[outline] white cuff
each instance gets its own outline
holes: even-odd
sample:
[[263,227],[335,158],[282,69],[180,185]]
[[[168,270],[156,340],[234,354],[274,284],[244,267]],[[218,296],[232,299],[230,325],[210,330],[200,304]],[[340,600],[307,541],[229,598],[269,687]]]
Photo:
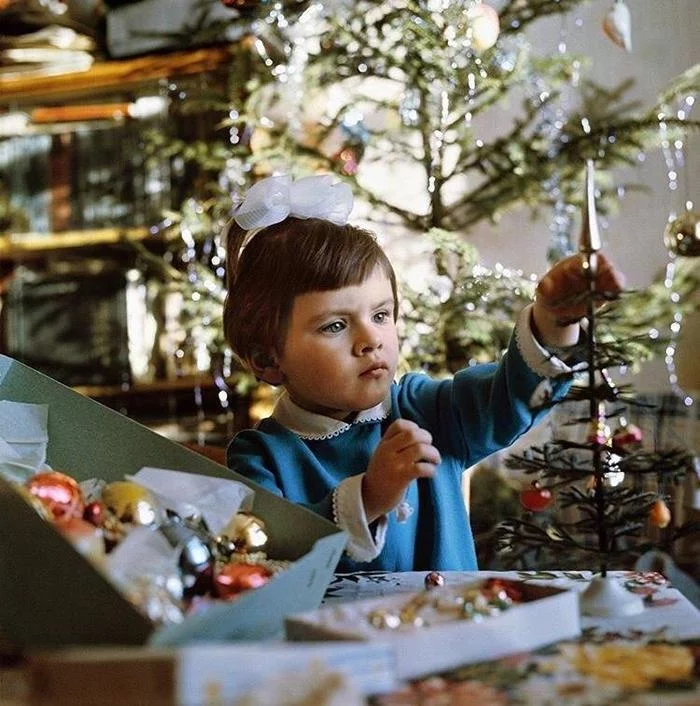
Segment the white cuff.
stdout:
[[555,377],[561,374],[574,372],[579,366],[571,367],[541,345],[537,340],[532,330],[531,319],[532,303],[523,309],[518,318],[515,328],[515,337],[517,346],[525,362],[532,371],[542,377],[548,378]]
[[333,518],[335,523],[350,536],[346,547],[346,551],[350,558],[359,562],[368,562],[377,557],[383,548],[386,536],[387,520],[385,515],[378,519],[376,527],[376,536],[373,537],[367,520],[362,497],[362,480],[365,474],[359,474],[348,478],[340,482],[333,493]]

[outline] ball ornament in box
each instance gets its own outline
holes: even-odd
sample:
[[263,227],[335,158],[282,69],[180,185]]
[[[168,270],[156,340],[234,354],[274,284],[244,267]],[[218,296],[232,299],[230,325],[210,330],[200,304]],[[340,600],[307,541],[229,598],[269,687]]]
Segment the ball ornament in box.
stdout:
[[214,578],[214,592],[221,599],[235,599],[239,594],[248,590],[261,587],[268,582],[273,574],[265,567],[255,564],[229,563],[219,568],[216,572]]
[[62,522],[74,517],[81,517],[83,512],[85,503],[81,487],[74,479],[63,473],[55,471],[37,473],[27,480],[26,487],[31,495],[39,499],[49,510],[55,522]]
[[107,485],[102,492],[102,501],[107,509],[121,522],[132,525],[143,526],[160,525],[165,517],[165,513],[156,499],[148,489],[131,481],[116,481]]
[[222,535],[228,538],[235,546],[236,551],[249,553],[264,551],[268,542],[268,535],[265,528],[265,523],[262,519],[251,513],[239,510],[223,531]]

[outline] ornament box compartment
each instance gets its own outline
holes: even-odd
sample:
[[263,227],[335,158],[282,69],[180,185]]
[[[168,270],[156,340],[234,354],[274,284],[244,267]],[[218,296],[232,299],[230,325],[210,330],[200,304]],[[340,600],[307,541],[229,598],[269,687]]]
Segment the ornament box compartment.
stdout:
[[[579,636],[581,631],[578,592],[523,582],[507,581],[502,582],[521,593],[521,599],[507,609],[478,621],[457,617],[451,608],[442,615],[430,608],[435,601],[448,606],[454,597],[483,582],[477,581],[464,584],[451,584],[425,592],[404,593],[378,598],[346,602],[291,616],[285,620],[285,635],[289,641],[342,640],[384,642],[393,648],[396,659],[397,679],[412,679],[472,663],[490,660]],[[375,613],[396,615],[416,600],[427,600],[428,613],[421,612],[428,622],[422,627],[407,626],[396,629],[373,627],[371,617]]]
[[80,394],[8,356],[0,355],[0,400],[48,405],[48,464],[80,481],[92,478],[121,480],[146,465],[237,480],[255,489],[253,512],[264,520],[270,537],[268,551],[270,558],[293,561],[290,567],[260,588],[249,591],[233,602],[223,602],[202,613],[187,617],[183,622],[154,629],[154,625],[22,498],[8,482],[0,478],[0,590],[0,624],[10,639],[25,648],[96,644],[178,646],[194,642],[261,639],[282,635],[284,616],[318,607],[344,548],[346,537],[334,524],[255,485],[213,461],[159,435],[136,422]]

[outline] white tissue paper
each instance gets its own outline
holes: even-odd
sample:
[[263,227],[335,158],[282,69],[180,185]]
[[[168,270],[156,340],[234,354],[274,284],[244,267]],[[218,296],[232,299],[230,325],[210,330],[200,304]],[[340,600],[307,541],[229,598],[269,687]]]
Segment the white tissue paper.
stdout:
[[1,400],[0,405],[0,472],[7,480],[23,483],[30,477],[40,471],[51,470],[46,464],[46,458],[48,439],[48,405],[24,403]]
[[127,480],[132,480],[150,490],[159,500],[163,506],[176,512],[184,518],[196,515],[203,518],[209,531],[216,536],[225,528],[236,513],[241,510],[248,511],[252,509],[254,491],[240,482],[232,479],[212,477],[171,470],[146,467],[140,470],[133,476],[127,476]]
[[106,558],[105,565],[106,574],[122,591],[135,604],[156,624],[179,623],[185,618],[179,603],[182,598],[182,586],[177,565],[179,552],[171,546],[165,537],[151,528],[142,526],[133,528]]

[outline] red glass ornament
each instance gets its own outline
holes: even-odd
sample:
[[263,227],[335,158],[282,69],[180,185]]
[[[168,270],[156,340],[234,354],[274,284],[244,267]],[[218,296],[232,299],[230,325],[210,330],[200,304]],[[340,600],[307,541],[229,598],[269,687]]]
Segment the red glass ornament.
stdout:
[[217,570],[214,580],[214,592],[217,597],[225,599],[234,599],[242,592],[262,586],[268,582],[272,575],[270,571],[261,565],[230,563]]
[[67,475],[56,471],[38,473],[28,479],[25,484],[30,493],[39,499],[49,510],[55,522],[62,522],[75,517],[82,517],[84,506],[84,499],[81,487],[74,479]]
[[85,506],[83,513],[83,519],[97,527],[101,527],[105,514],[105,507],[100,501],[92,501]]
[[643,440],[643,435],[642,431],[638,426],[631,424],[627,424],[616,429],[612,437],[612,443],[613,449],[619,453],[630,453],[640,448]]
[[514,602],[521,602],[523,597],[522,592],[522,588],[516,583],[512,581],[495,578],[489,578],[484,583],[484,590],[489,597],[496,596],[500,591],[504,591],[508,597]]
[[532,487],[520,492],[520,504],[526,509],[535,512],[539,512],[545,510],[552,503],[553,497],[550,490],[542,487],[538,481],[533,481]]
[[229,8],[239,9],[250,9],[260,4],[260,0],[220,0],[223,5]]
[[426,590],[431,590],[431,589],[443,586],[445,584],[445,580],[444,576],[440,573],[436,571],[432,571],[425,575],[424,581],[424,585]]

